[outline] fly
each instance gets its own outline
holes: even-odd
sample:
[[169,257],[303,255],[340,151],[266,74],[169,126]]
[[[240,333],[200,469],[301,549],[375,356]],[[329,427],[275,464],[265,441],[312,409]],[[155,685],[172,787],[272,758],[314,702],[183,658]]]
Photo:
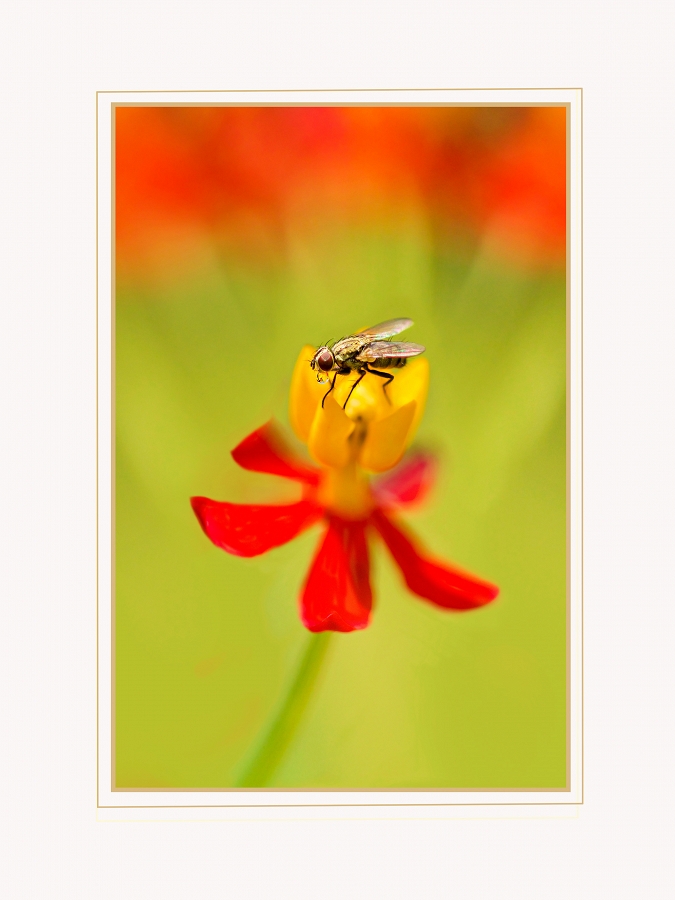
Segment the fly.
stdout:
[[322,408],[328,395],[333,391],[338,375],[348,375],[355,371],[359,372],[359,376],[352,386],[343,406],[345,408],[354,390],[367,373],[386,379],[383,389],[386,397],[386,387],[395,377],[389,373],[377,370],[403,367],[408,359],[424,352],[425,346],[410,342],[394,342],[387,340],[412,326],[414,322],[408,318],[398,318],[386,321],[341,339],[330,347],[324,346],[319,348],[310,362],[311,369],[317,370],[317,382],[324,383],[330,380],[329,374],[334,372],[330,387],[322,399]]

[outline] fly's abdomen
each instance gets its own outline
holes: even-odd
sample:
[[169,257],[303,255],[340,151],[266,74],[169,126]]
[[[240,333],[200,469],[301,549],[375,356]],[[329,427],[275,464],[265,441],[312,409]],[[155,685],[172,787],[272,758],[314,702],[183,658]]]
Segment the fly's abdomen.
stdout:
[[404,357],[388,357],[386,358],[380,358],[370,362],[370,366],[379,369],[396,368],[400,368],[406,365],[408,359]]

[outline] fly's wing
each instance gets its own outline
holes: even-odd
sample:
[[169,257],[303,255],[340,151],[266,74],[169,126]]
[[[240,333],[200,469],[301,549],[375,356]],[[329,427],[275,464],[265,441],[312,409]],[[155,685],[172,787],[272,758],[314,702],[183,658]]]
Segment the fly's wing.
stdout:
[[413,325],[413,321],[408,318],[398,318],[389,320],[357,332],[360,335],[366,336],[375,340],[379,340],[393,336],[407,329]]
[[417,356],[425,351],[425,346],[414,343],[405,342],[373,341],[358,354],[357,359],[363,362],[374,362],[375,360],[387,358],[405,358]]

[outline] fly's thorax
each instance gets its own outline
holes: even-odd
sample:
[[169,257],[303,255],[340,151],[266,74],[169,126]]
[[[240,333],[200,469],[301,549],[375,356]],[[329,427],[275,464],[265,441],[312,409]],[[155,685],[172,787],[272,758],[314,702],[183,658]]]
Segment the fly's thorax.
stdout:
[[370,339],[357,335],[353,335],[344,338],[334,344],[332,350],[337,365],[353,368],[357,367],[356,358],[363,348],[370,343]]

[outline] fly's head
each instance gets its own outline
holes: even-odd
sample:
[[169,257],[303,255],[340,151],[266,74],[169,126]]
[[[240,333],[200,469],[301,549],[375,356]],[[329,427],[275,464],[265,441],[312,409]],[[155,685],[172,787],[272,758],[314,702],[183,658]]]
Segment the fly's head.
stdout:
[[328,373],[335,367],[335,358],[331,350],[328,347],[324,346],[319,348],[310,362],[311,368],[317,372],[317,381],[322,384],[329,380]]

